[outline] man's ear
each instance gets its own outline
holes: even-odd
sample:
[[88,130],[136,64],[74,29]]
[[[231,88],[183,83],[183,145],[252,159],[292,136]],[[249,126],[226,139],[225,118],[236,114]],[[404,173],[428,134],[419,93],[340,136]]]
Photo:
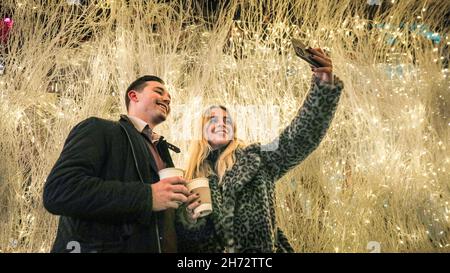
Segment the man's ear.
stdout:
[[139,100],[137,94],[138,93],[134,90],[132,90],[128,92],[128,98],[131,100],[129,101],[138,102]]

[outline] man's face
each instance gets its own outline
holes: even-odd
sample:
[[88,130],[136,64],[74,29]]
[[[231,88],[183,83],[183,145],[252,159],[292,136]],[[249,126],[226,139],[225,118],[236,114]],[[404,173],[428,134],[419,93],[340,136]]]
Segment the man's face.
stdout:
[[170,112],[170,107],[171,97],[164,85],[158,82],[154,81],[149,81],[145,87],[141,92],[136,92],[137,101],[135,105],[136,113],[140,116],[145,118],[150,123],[156,125],[166,120],[166,119]]

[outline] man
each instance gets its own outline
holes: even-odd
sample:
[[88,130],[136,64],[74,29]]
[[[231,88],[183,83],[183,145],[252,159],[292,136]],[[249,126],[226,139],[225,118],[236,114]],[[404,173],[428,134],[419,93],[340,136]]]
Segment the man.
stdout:
[[163,168],[174,166],[168,148],[179,152],[178,148],[170,144],[152,132],[157,125],[165,121],[170,112],[171,98],[161,79],[155,76],[143,76],[135,81],[128,87],[125,98],[128,115],[122,115],[119,121],[111,121],[93,117],[86,119],[74,127],[67,138],[60,156],[49,175],[44,188],[43,199],[45,208],[53,214],[61,215],[57,233],[52,252],[176,252],[176,239],[174,229],[174,211],[178,206],[178,202],[190,202],[196,197],[189,194],[183,178],[178,177],[159,180],[158,171]]

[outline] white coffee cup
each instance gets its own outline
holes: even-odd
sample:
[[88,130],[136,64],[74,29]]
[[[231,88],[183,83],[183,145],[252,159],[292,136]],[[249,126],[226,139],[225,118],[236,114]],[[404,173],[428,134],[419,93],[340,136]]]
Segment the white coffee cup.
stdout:
[[160,179],[163,179],[171,177],[183,177],[184,175],[184,170],[178,168],[173,167],[162,169],[158,172]]
[[[162,169],[158,172],[160,179],[161,180],[166,178],[175,177],[183,177],[184,175],[184,170],[178,168],[172,167],[168,168]],[[175,202],[179,205],[183,204],[181,203],[183,202],[177,201]]]
[[202,217],[209,215],[212,211],[212,205],[211,194],[209,184],[209,180],[206,178],[196,178],[192,180],[188,184],[187,182],[187,186],[188,190],[193,192],[194,193],[199,193],[200,195],[199,197],[201,201],[200,205],[194,209],[194,213],[199,213],[201,218]]

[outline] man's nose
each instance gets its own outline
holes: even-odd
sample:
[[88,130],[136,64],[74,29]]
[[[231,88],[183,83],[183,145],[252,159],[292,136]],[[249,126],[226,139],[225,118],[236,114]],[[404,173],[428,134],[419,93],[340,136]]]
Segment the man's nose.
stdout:
[[168,94],[164,94],[166,95],[163,95],[163,101],[167,104],[169,105],[171,101],[171,99],[169,95]]

